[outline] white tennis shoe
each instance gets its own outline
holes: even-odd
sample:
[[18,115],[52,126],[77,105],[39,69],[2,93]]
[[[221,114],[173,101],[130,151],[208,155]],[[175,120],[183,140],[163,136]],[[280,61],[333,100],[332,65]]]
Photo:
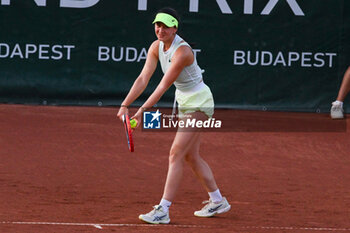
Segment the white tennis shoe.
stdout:
[[203,202],[203,204],[206,204],[201,210],[197,211],[194,212],[194,215],[198,217],[211,217],[217,214],[219,214],[224,213],[229,211],[231,207],[225,197],[223,197],[222,201],[218,203],[214,203],[211,199],[208,200]]
[[165,213],[161,205],[155,205],[154,207],[153,205],[153,210],[150,212],[146,214],[143,214],[139,215],[139,219],[145,222],[152,224],[166,224],[170,223],[169,212]]
[[341,102],[337,101],[336,101],[332,103],[332,105],[330,113],[332,119],[340,119],[344,118],[344,114],[343,111],[344,113],[343,107]]

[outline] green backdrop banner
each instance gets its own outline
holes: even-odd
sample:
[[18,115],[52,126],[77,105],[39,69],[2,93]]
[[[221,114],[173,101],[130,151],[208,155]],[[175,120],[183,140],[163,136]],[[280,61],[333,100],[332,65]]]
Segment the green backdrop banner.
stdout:
[[[350,3],[344,0],[258,0],[243,0],[239,1],[219,0],[214,1],[194,0],[183,1],[167,0],[138,0],[122,1],[100,0],[0,0],[0,101],[7,103],[112,105],[120,104],[142,68],[146,58],[149,45],[156,39],[152,22],[155,12],[162,7],[169,6],[175,8],[181,15],[179,32],[187,41],[195,44],[194,50],[201,68],[205,70],[204,80],[211,87],[217,106],[234,108],[293,111],[328,111],[331,103],[335,98],[344,73],[350,63],[349,32],[350,19],[349,17]],[[135,105],[145,101],[163,76],[159,66],[144,94],[138,100]],[[173,87],[161,98],[160,105],[170,106],[174,97]]]

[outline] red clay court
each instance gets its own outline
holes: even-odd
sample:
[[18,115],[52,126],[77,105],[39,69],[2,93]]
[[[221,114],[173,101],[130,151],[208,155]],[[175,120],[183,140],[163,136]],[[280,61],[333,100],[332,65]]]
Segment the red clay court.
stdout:
[[[158,226],[145,224],[138,220],[138,214],[147,212],[160,200],[167,171],[168,152],[175,132],[151,132],[139,131],[134,133],[135,153],[128,152],[122,123],[116,118],[117,109],[104,107],[70,107],[7,105],[0,105],[0,233],[19,232],[23,233],[72,232],[274,232],[350,232],[350,148],[349,119],[334,123],[327,114],[288,113],[294,118],[304,118],[308,126],[315,122],[324,128],[321,132],[291,129],[303,126],[277,116],[282,113],[265,112],[257,113],[252,117],[250,111],[217,110],[216,114],[232,116],[232,124],[238,124],[237,129],[225,132],[207,132],[202,134],[201,154],[211,166],[223,195],[227,197],[232,206],[231,212],[208,219],[197,218],[193,214],[209,196],[186,167],[182,186],[170,211],[171,224]],[[249,130],[243,126],[263,119],[273,119],[276,128],[270,132],[262,127]],[[345,130],[331,130],[340,124]]]

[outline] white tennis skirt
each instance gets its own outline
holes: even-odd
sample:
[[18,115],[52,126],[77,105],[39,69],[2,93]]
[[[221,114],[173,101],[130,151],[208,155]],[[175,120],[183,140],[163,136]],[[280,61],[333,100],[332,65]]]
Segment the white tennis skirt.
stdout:
[[213,116],[214,112],[214,103],[213,96],[211,92],[209,87],[202,81],[193,88],[187,91],[181,91],[177,89],[176,88],[175,97],[178,104],[179,117],[181,118],[182,115],[195,112],[200,111],[204,113],[210,118]]

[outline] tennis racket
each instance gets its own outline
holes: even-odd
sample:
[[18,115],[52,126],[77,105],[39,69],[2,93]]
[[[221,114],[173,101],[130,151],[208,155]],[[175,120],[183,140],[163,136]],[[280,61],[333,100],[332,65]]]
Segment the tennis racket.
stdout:
[[128,115],[126,114],[124,114],[122,118],[123,118],[123,121],[126,135],[128,146],[130,152],[134,152],[134,145],[132,136],[132,132],[130,124],[130,119]]

